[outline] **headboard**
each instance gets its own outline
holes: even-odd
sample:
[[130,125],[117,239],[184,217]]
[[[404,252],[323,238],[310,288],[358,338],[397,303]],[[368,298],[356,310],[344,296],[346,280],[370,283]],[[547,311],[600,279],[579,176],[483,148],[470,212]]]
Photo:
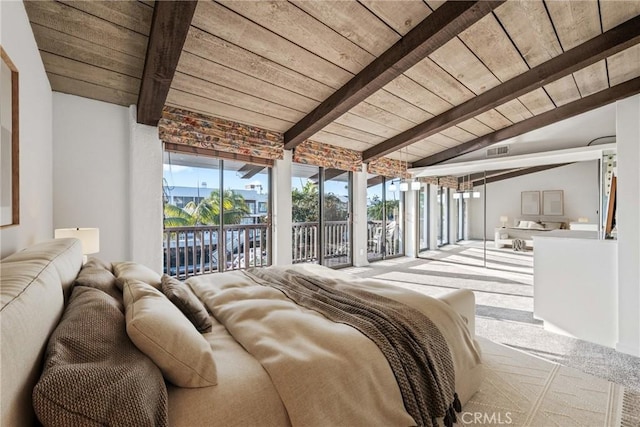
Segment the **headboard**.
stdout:
[[76,239],[59,239],[40,243],[4,258],[0,263],[0,299],[1,303],[0,314],[0,406],[1,410],[0,426],[35,425],[36,419],[32,404],[32,391],[39,378],[42,367],[42,359],[48,339],[58,322],[64,309],[65,300],[82,265],[82,250],[80,241]]

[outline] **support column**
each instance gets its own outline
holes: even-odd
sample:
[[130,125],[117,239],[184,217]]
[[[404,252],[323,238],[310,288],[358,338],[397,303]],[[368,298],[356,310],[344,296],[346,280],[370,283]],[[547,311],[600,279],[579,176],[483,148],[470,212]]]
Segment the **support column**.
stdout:
[[368,235],[367,230],[367,179],[366,164],[363,164],[361,171],[353,173],[353,199],[352,203],[353,209],[353,262],[354,266],[365,266],[369,264],[367,256]]
[[163,161],[162,144],[158,136],[158,127],[138,124],[136,120],[136,106],[132,105],[129,109],[130,138],[129,143],[129,191],[130,221],[129,243],[131,260],[145,265],[161,274],[163,267],[163,259],[162,232],[163,228],[162,195]]
[[617,199],[618,259],[618,342],[616,347],[618,351],[640,357],[640,262],[640,211],[638,207],[640,203],[640,152],[640,94],[635,96],[616,102],[617,173]]
[[273,235],[272,249],[273,253],[272,260],[273,265],[286,265],[292,263],[292,202],[291,191],[292,169],[292,151],[285,150],[283,160],[276,160],[273,169],[273,178],[272,199],[273,203],[272,218],[272,237]]

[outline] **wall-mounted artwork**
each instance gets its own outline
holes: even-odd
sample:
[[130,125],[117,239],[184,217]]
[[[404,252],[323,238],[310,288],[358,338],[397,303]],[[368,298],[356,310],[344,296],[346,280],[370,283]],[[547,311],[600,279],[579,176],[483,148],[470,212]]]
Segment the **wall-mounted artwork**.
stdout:
[[521,194],[521,215],[540,215],[540,191],[523,191]]
[[563,215],[563,190],[549,190],[547,191],[543,191],[543,215]]
[[18,71],[4,49],[0,46],[1,61],[0,78],[0,123],[1,127],[0,142],[0,227],[19,224],[19,140]]

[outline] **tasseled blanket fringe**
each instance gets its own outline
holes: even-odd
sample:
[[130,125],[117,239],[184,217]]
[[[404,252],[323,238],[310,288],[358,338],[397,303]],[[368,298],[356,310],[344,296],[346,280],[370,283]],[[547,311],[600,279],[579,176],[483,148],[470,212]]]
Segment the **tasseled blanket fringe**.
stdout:
[[[457,422],[456,412],[459,413],[462,411],[462,406],[457,394],[458,393],[454,393],[454,399],[446,411],[444,418],[444,427],[453,427],[453,424]],[[433,417],[432,422],[434,427],[438,427],[437,419]]]

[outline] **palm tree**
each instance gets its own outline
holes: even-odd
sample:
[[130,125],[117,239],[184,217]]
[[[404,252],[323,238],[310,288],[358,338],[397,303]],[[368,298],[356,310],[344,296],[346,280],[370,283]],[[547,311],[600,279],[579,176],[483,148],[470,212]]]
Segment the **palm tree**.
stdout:
[[302,188],[302,190],[295,188],[292,191],[292,210],[293,222],[318,222],[318,204],[319,200],[318,193],[318,188],[316,184],[311,181],[307,181]]
[[[193,201],[189,202],[182,208],[166,203],[164,206],[164,227],[185,226],[210,225],[219,225],[220,221],[220,194],[219,190],[213,190],[209,196],[197,203]],[[251,212],[243,196],[230,189],[224,191],[223,202],[223,218],[224,224],[238,224],[243,217]]]
[[399,206],[399,200],[387,200],[384,204],[379,196],[375,195],[372,199],[370,204],[367,209],[368,219],[371,220],[383,220],[383,207],[385,208],[387,217],[388,218],[395,214]]

